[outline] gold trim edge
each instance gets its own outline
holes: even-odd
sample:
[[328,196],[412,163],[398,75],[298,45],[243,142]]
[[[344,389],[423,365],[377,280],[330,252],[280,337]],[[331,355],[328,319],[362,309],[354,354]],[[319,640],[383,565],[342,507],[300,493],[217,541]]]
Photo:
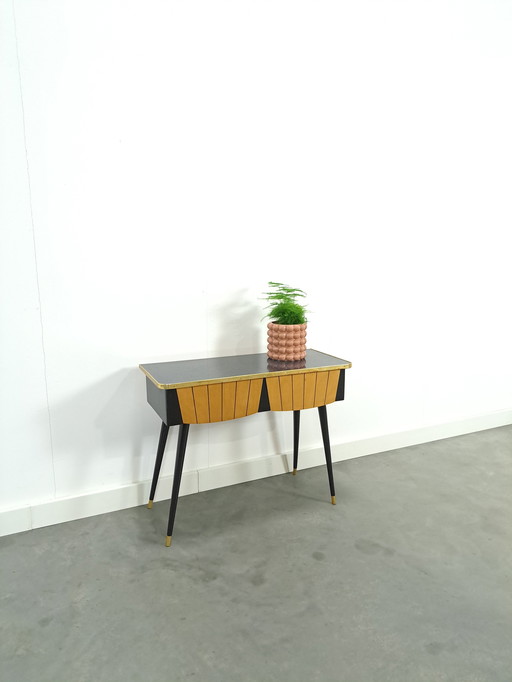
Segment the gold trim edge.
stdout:
[[347,361],[344,365],[332,365],[324,367],[314,368],[307,368],[277,371],[273,371],[265,373],[225,377],[203,380],[166,384],[161,384],[144,368],[142,364],[138,366],[146,376],[160,389],[167,389],[184,388],[198,386],[227,383],[231,382],[281,376],[316,372],[331,371],[339,369],[348,369],[352,367],[352,363]]

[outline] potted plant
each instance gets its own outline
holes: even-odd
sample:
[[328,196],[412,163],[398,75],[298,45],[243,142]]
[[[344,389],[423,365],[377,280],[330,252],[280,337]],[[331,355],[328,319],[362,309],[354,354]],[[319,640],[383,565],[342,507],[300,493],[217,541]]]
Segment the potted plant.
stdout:
[[281,283],[273,282],[267,282],[271,289],[264,294],[268,304],[269,311],[266,316],[271,320],[268,324],[268,337],[267,354],[270,359],[282,361],[295,361],[304,359],[306,355],[306,331],[307,327],[306,308],[298,299],[303,299],[306,295],[304,291]]

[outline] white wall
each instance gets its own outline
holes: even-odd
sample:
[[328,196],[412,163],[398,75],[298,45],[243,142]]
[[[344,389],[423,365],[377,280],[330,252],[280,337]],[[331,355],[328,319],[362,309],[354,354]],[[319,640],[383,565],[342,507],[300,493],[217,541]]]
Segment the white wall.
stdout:
[[[330,408],[332,444],[375,442],[401,432],[445,435],[512,421],[509,235],[511,225],[512,147],[512,2],[400,1],[158,1],[0,0],[1,110],[1,366],[2,370],[0,510],[12,510],[137,484],[150,478],[159,428],[158,418],[146,404],[144,378],[137,367],[142,362],[264,351],[266,339],[259,296],[269,279],[288,281],[310,293],[309,346],[352,360],[345,401]],[[195,428],[191,432],[185,468],[189,473],[216,471],[218,485],[230,481],[229,464],[261,457],[262,462],[291,449],[291,415],[262,414],[237,422]],[[301,444],[305,450],[319,448],[320,434],[315,413],[304,414]],[[37,524],[28,512],[3,530],[8,532]],[[168,454],[163,474],[172,472],[173,456]]]

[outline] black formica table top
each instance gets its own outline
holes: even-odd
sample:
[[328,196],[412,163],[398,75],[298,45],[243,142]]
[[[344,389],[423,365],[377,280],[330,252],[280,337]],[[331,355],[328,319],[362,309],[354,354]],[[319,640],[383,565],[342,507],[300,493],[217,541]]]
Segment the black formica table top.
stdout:
[[188,360],[142,364],[138,366],[158,388],[164,389],[181,388],[192,386],[227,382],[231,381],[308,372],[350,368],[352,365],[349,361],[308,348],[305,360],[292,362],[270,360],[266,353],[262,353]]

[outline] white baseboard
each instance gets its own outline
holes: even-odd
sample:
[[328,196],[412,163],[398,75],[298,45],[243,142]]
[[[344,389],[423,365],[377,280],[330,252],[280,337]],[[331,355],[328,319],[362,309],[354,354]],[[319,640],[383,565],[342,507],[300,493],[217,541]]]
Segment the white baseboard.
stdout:
[[[107,490],[96,491],[73,497],[62,498],[17,508],[0,511],[0,536],[7,535],[145,504],[149,496],[150,481],[145,481]],[[398,449],[404,447],[512,424],[512,409],[496,412],[449,423],[435,425],[346,443],[332,444],[332,460],[337,461]],[[222,487],[285,473],[291,470],[290,454],[247,460],[190,472],[184,472],[181,483],[180,496]],[[323,447],[300,452],[300,469],[322,465],[325,461]],[[170,491],[172,486],[172,475],[160,478],[159,490]],[[156,501],[162,500],[157,491]]]
[[[77,496],[57,499],[15,509],[0,511],[0,536],[11,534],[115,511],[146,504],[149,496],[150,480],[118,487],[114,489],[97,491]],[[180,488],[180,496],[198,492],[198,478],[197,471],[183,473]],[[173,476],[163,476],[160,478],[155,501],[165,500],[165,496],[159,495],[159,491],[171,491]]]

